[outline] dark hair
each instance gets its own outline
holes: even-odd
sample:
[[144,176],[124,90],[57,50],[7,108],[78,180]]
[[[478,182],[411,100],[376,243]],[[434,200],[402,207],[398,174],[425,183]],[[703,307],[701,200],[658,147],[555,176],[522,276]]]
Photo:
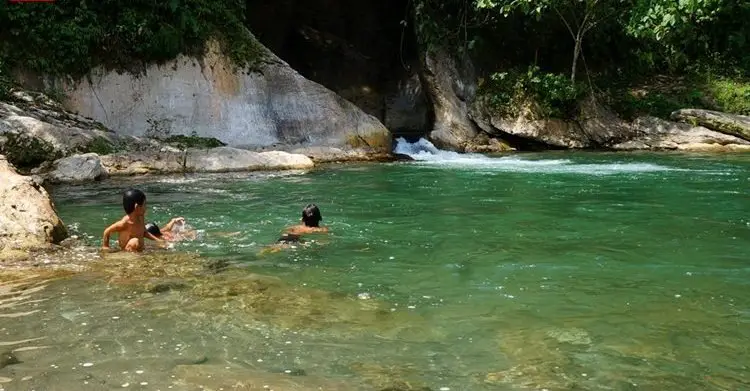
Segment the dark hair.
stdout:
[[128,214],[132,213],[135,209],[135,205],[142,205],[146,202],[146,197],[144,193],[137,189],[129,189],[123,193],[123,206],[126,213]]
[[302,220],[305,226],[312,227],[318,227],[320,222],[322,218],[320,210],[317,205],[313,204],[309,204],[302,210]]
[[162,236],[162,234],[159,228],[155,223],[151,222],[150,222],[145,225],[145,230],[157,238]]

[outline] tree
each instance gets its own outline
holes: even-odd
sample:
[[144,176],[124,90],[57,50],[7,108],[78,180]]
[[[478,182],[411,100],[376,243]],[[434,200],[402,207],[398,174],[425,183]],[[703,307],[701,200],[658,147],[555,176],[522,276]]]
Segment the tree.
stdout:
[[574,42],[570,80],[575,84],[578,61],[582,54],[582,46],[585,35],[615,13],[615,4],[623,0],[477,0],[476,7],[480,9],[496,9],[506,17],[516,10],[525,14],[540,17],[549,12],[554,12],[564,24]]

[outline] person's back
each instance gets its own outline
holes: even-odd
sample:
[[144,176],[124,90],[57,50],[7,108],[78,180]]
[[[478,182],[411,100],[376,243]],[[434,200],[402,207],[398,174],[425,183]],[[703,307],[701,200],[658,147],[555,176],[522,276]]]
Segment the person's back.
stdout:
[[133,252],[142,251],[144,247],[144,236],[149,235],[145,229],[146,196],[142,191],[135,189],[129,189],[123,195],[123,207],[126,213],[124,217],[104,230],[102,244],[103,249],[109,249],[110,237],[112,233],[118,233],[118,242],[120,249]]
[[303,209],[302,214],[301,224],[289,227],[285,229],[285,234],[297,235],[301,235],[315,233],[328,233],[328,227],[320,226],[320,221],[322,221],[322,216],[320,210],[316,204],[309,204]]

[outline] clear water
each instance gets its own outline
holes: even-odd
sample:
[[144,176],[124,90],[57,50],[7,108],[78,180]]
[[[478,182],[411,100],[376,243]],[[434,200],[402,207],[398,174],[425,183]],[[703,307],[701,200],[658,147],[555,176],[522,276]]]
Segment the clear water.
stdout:
[[[199,239],[141,257],[79,255],[86,262],[112,265],[46,282],[31,279],[0,287],[0,350],[14,350],[21,363],[0,368],[0,386],[8,390],[138,389],[379,390],[390,386],[458,390],[749,390],[750,382],[750,155],[628,154],[550,153],[491,157],[420,151],[421,146],[400,146],[423,161],[408,163],[330,166],[303,173],[140,178],[53,189],[58,210],[65,222],[97,246],[103,227],[120,216],[119,194],[125,186],[137,185],[148,194],[149,219],[162,223],[179,214],[200,231]],[[201,269],[189,279],[187,288],[155,293],[107,277],[107,269],[149,267],[159,270],[149,281],[170,280],[169,263],[180,264],[184,252],[201,254],[200,264],[226,259],[232,266],[216,274]],[[295,223],[303,205],[317,202],[332,233],[309,246],[262,254],[285,226]],[[258,275],[279,277],[269,290],[255,290]]]

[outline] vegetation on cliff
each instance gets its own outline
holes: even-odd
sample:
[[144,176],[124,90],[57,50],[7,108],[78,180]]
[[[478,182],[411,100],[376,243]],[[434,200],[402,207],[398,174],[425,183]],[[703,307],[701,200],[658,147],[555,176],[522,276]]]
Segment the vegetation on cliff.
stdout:
[[0,65],[6,68],[49,74],[84,75],[93,67],[103,65],[113,69],[137,70],[140,65],[168,61],[180,54],[202,53],[208,38],[218,38],[223,44],[226,52],[238,65],[252,65],[261,54],[258,43],[247,35],[245,24],[245,0],[171,0],[161,1],[139,0],[58,0],[53,3],[3,3],[0,8]]
[[672,110],[687,106],[714,109],[740,114],[750,114],[750,25],[744,22],[750,15],[750,3],[729,0],[415,0],[415,29],[424,46],[448,43],[471,54],[485,83],[481,91],[493,102],[510,110],[519,98],[538,99],[549,116],[570,115],[571,102],[591,92],[604,97],[625,116],[648,114],[666,118]]
[[[404,10],[404,19],[398,24],[381,28],[402,31],[401,48],[394,44],[393,53],[403,52],[409,36],[415,35],[422,51],[448,45],[471,54],[479,77],[480,90],[499,110],[512,111],[519,99],[535,99],[548,116],[574,116],[578,99],[595,92],[626,117],[649,114],[666,118],[672,110],[687,106],[720,110],[740,114],[750,114],[750,25],[744,22],[750,17],[750,3],[731,0],[403,0],[393,7]],[[143,64],[164,62],[181,54],[200,54],[209,38],[218,38],[227,54],[239,65],[252,66],[262,60],[264,51],[248,34],[250,15],[257,25],[264,18],[257,13],[268,14],[268,19],[292,6],[298,18],[315,6],[301,1],[287,1],[272,5],[256,0],[168,0],[157,2],[146,0],[58,0],[53,3],[0,3],[0,98],[7,94],[10,84],[7,77],[9,69],[46,74],[83,76],[93,67],[102,65],[112,69],[138,70]],[[325,23],[311,19],[312,27],[325,32]],[[338,32],[353,35],[359,34],[350,28]],[[278,31],[279,40],[293,31]],[[326,6],[345,6],[334,2]]]

